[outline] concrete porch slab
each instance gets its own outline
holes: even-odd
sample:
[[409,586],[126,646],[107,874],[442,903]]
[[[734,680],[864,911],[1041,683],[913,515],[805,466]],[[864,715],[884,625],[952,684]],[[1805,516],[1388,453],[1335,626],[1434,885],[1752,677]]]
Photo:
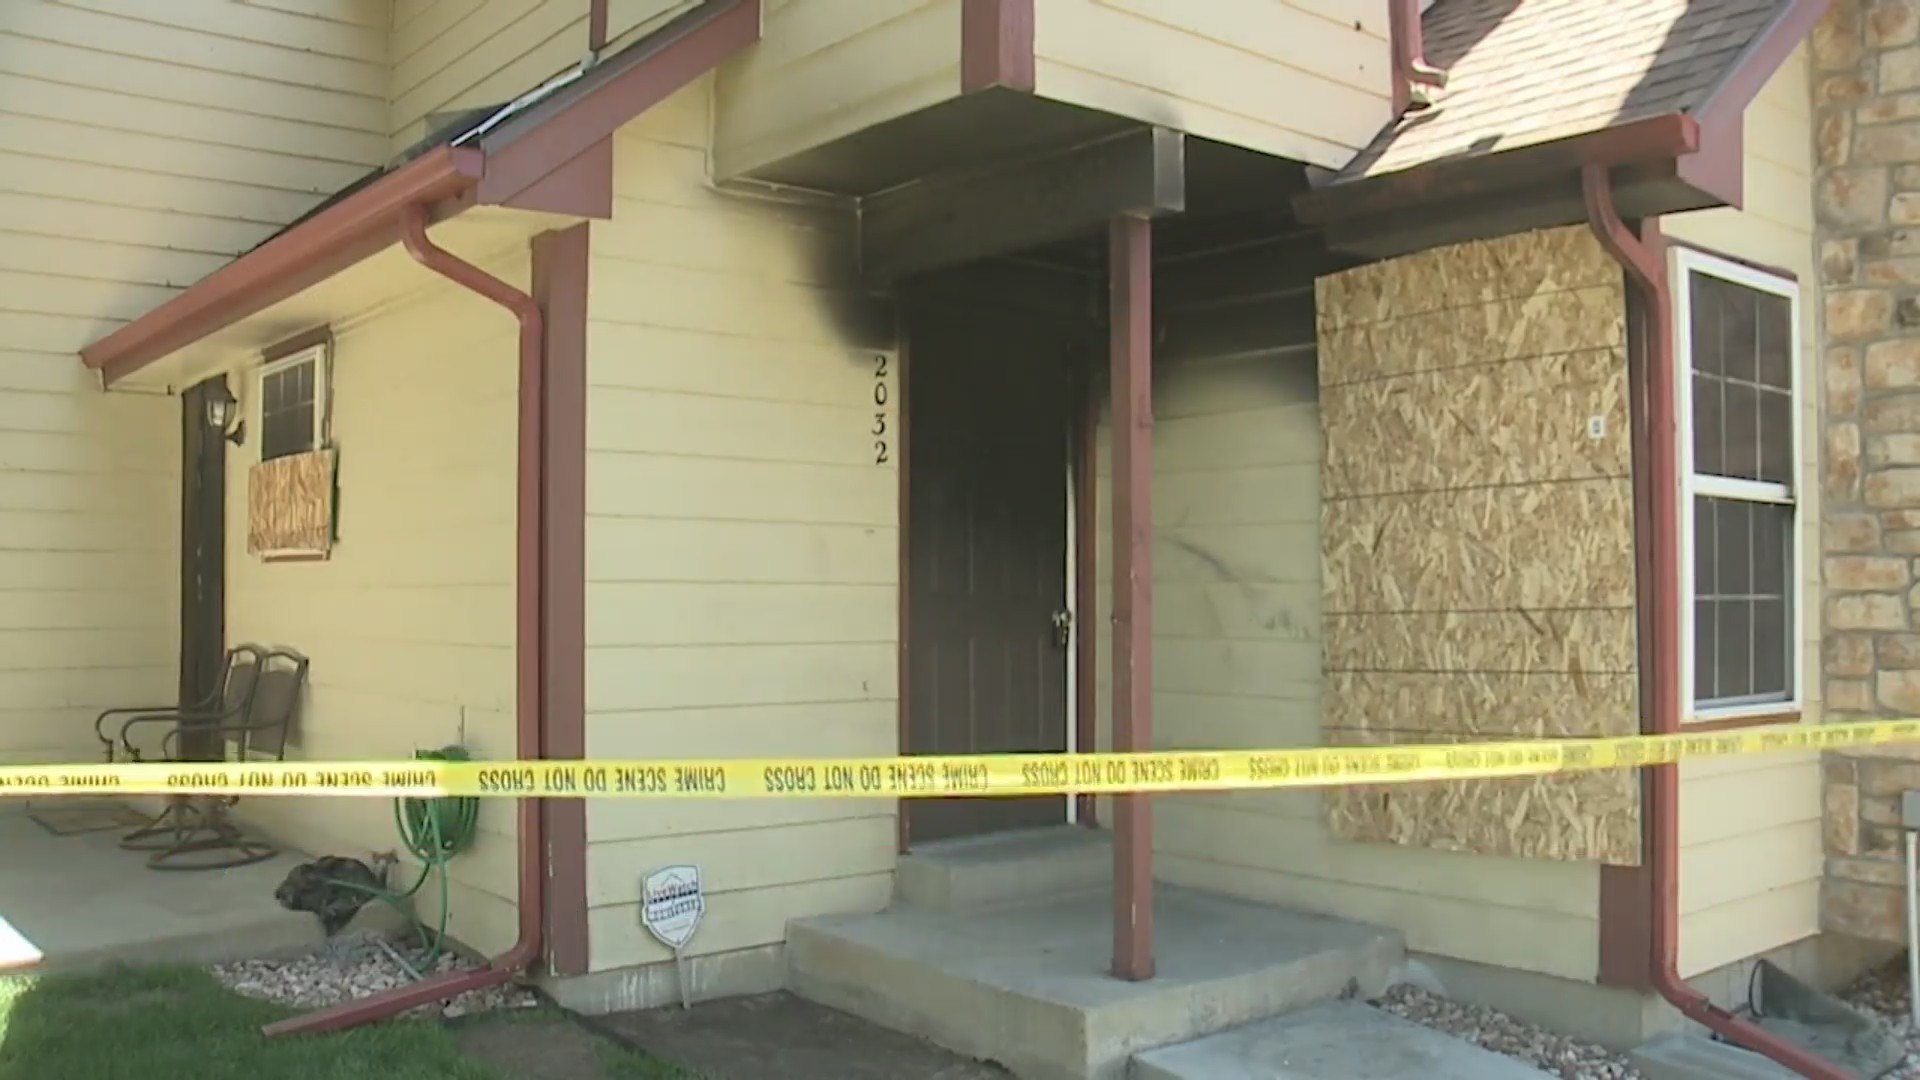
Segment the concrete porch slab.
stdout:
[[788,941],[789,987],[801,996],[922,1037],[957,1052],[1004,1065],[1024,1080],[1119,1080],[1134,1053],[1207,1035],[1338,996],[1382,993],[1404,953],[1403,940],[1394,932],[1336,919],[1283,911],[1189,889],[1161,886],[1155,889],[1157,978],[1132,984],[1110,977],[1111,903],[1106,893],[1088,893],[1012,905],[945,911],[904,905],[875,915],[818,917],[791,922]]
[[274,889],[299,858],[287,855],[233,871],[165,872],[147,869],[144,854],[118,848],[119,830],[55,836],[31,820],[21,808],[0,811],[0,973],[84,970],[112,963],[209,963],[301,951],[324,939],[317,919],[310,914],[285,910],[274,900]]
[[1550,1080],[1549,1073],[1358,1002],[1332,1002],[1190,1042],[1136,1055],[1133,1065],[1132,1080],[1469,1080]]

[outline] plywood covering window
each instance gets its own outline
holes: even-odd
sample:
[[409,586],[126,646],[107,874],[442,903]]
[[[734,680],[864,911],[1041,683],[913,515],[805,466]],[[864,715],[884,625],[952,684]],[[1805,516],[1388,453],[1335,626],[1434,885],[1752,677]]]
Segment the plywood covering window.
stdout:
[[261,434],[260,451],[262,461],[320,449],[324,442],[322,427],[325,402],[325,345],[318,345],[262,366],[258,379]]
[[1798,323],[1796,283],[1689,249],[1677,252],[1676,308],[1679,349],[1682,474],[1685,487],[1682,519],[1686,601],[1683,618],[1690,645],[1685,675],[1693,713],[1698,719],[1799,708],[1801,584],[1796,547],[1799,511],[1795,463],[1799,460]]

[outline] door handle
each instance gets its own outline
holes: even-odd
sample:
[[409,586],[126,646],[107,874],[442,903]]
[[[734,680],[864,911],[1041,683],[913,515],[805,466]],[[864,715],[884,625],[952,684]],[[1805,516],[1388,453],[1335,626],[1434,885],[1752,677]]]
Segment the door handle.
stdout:
[[1073,616],[1070,610],[1060,609],[1053,613],[1052,618],[1056,646],[1063,648],[1067,646],[1071,640]]

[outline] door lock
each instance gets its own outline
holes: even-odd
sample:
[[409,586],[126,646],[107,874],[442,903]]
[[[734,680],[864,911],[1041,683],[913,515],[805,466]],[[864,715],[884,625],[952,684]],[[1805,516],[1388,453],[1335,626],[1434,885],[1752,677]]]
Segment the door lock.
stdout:
[[1071,639],[1073,616],[1070,610],[1060,609],[1053,614],[1052,620],[1056,645],[1063,648],[1068,645]]

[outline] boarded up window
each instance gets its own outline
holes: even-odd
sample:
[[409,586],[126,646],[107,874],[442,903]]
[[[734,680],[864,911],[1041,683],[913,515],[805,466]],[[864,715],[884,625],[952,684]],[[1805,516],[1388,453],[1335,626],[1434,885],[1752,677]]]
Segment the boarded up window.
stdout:
[[[1323,438],[1321,537],[1325,641],[1324,736],[1331,745],[1387,745],[1631,734],[1639,728],[1632,478],[1622,273],[1585,228],[1573,227],[1441,248],[1321,278],[1317,284],[1320,401]],[[1327,792],[1329,826],[1337,837],[1490,854],[1631,864],[1640,860],[1639,778],[1626,769],[1523,778],[1338,788]]]
[[1794,704],[1798,697],[1797,486],[1792,465],[1797,458],[1796,339],[1795,287],[1791,282],[1691,251],[1680,253],[1679,321],[1685,350],[1682,413],[1690,461],[1687,477],[1691,495],[1683,528],[1691,553],[1689,622],[1691,699],[1696,716]]
[[333,535],[334,451],[319,450],[287,455],[253,465],[249,477],[248,552],[267,561],[325,558]]

